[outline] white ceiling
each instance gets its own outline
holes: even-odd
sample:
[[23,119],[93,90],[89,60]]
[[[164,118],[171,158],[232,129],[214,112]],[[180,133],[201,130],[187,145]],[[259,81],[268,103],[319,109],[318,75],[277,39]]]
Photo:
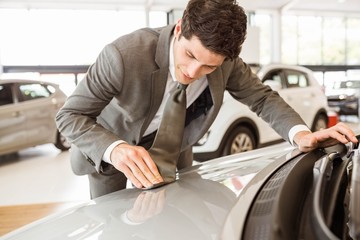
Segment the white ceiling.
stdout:
[[[188,1],[189,0],[0,0],[0,8],[25,8],[30,9],[35,8],[44,8],[87,9],[114,9],[118,10],[127,9],[141,9],[160,10],[183,9]],[[247,11],[263,10],[286,11],[305,11],[314,14],[318,12],[325,12],[356,15],[360,17],[360,0],[238,0],[239,4],[244,7]]]

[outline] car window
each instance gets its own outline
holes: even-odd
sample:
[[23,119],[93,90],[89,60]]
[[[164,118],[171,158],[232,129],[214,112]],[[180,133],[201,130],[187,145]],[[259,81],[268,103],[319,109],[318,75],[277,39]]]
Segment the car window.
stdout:
[[26,101],[41,98],[49,97],[51,94],[51,93],[44,85],[34,83],[36,84],[23,84],[19,85],[20,94],[21,96],[19,100],[22,101]]
[[9,84],[3,84],[1,85],[0,86],[0,106],[6,105],[8,104],[12,104],[13,102],[13,97],[11,89],[11,85]]
[[280,86],[283,86],[283,84],[281,76],[282,71],[280,70],[273,70],[275,71],[271,71],[265,75],[263,79],[264,81],[271,80],[272,80],[279,83]]
[[336,85],[335,83],[335,87],[333,88],[360,88],[360,81],[344,81],[340,82],[339,81]]
[[308,80],[305,74],[301,72],[295,71],[287,71],[286,76],[286,83],[288,88],[292,88],[296,87],[296,88],[300,87],[301,88],[308,87],[309,85]]

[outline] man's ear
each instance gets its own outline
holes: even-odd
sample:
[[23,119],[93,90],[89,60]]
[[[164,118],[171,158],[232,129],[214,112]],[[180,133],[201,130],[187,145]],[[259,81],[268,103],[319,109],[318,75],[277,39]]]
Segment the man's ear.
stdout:
[[181,20],[180,18],[177,22],[176,26],[175,27],[174,33],[176,38],[178,39],[181,34]]

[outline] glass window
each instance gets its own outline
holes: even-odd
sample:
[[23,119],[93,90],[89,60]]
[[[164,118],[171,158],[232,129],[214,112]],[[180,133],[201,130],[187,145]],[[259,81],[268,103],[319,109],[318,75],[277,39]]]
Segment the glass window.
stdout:
[[347,20],[347,27],[346,31],[347,43],[346,42],[347,50],[346,54],[347,58],[347,64],[349,65],[353,65],[360,64],[360,49],[359,45],[360,41],[360,18],[350,18],[348,19]]
[[345,64],[345,29],[344,18],[326,17],[324,18],[323,33],[323,64]]
[[274,70],[268,73],[264,76],[263,81],[271,80],[276,82],[280,85],[279,86],[283,87],[282,76],[281,78],[282,74],[282,71],[280,70]]
[[306,87],[308,86],[308,82],[307,78],[303,73],[297,72],[291,72],[293,71],[286,73],[286,79],[288,88],[301,87],[301,88]]
[[351,89],[356,88],[360,88],[360,81],[339,81],[334,84],[334,89],[340,89],[349,88]]
[[49,97],[51,94],[51,93],[46,87],[46,86],[39,84],[24,84],[19,86],[20,94],[21,92],[21,97],[20,101],[26,101],[41,98]]
[[282,47],[281,58],[283,63],[291,64],[310,65],[319,65],[323,64],[328,65],[334,64],[345,65],[345,64],[352,65],[360,64],[360,48],[358,47],[360,40],[360,18],[329,17],[319,16],[317,17],[309,16],[284,15],[282,18]]
[[342,71],[329,71],[324,73],[324,83],[326,83],[327,90],[330,90],[333,86],[335,82],[340,81],[346,80],[346,72]]
[[13,102],[13,97],[11,89],[11,85],[9,84],[3,84],[1,85],[0,86],[0,106],[6,105],[8,104],[12,104]]
[[[142,27],[146,27],[146,15],[144,10],[133,11],[87,10],[60,10],[32,9],[28,10],[18,9],[0,9],[0,23],[7,23],[1,25],[0,52],[0,57],[2,65],[85,65],[93,63],[104,46],[121,36]],[[167,22],[166,14],[157,12],[149,14],[151,26],[159,26]],[[44,21],[49,27],[45,28]]]
[[167,24],[167,13],[162,11],[151,11],[149,14],[149,27],[155,28],[158,27],[166,26]]
[[295,16],[288,16],[286,15],[282,17],[282,48],[281,57],[283,62],[289,64],[297,64],[298,62],[298,34],[297,17]]
[[270,15],[271,14],[256,14],[254,17],[255,25],[260,28],[260,50],[259,48],[260,54],[260,64],[267,64],[271,62],[272,61],[271,56],[272,56],[271,51],[271,38],[272,40],[271,33],[272,33],[271,29],[272,19]]
[[[41,80],[48,82],[54,83],[59,85],[59,88],[68,96],[72,95],[71,94],[74,90],[76,86],[75,78],[75,74],[41,74],[40,79]],[[78,80],[80,80],[79,77],[78,75]]]
[[321,44],[321,39],[322,17],[304,16],[300,16],[298,19],[298,39],[299,43],[298,50],[298,64],[303,64],[318,65],[322,63]]

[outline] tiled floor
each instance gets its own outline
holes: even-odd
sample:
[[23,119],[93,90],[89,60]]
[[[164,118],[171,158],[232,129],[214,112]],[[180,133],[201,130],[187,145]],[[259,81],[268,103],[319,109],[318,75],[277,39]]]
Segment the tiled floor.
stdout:
[[89,194],[88,180],[86,176],[77,176],[72,173],[69,160],[69,151],[63,152],[58,150],[50,144],[40,146],[20,151],[17,155],[4,157],[0,161],[0,206],[26,204],[61,202],[67,202],[82,201],[90,199]]

